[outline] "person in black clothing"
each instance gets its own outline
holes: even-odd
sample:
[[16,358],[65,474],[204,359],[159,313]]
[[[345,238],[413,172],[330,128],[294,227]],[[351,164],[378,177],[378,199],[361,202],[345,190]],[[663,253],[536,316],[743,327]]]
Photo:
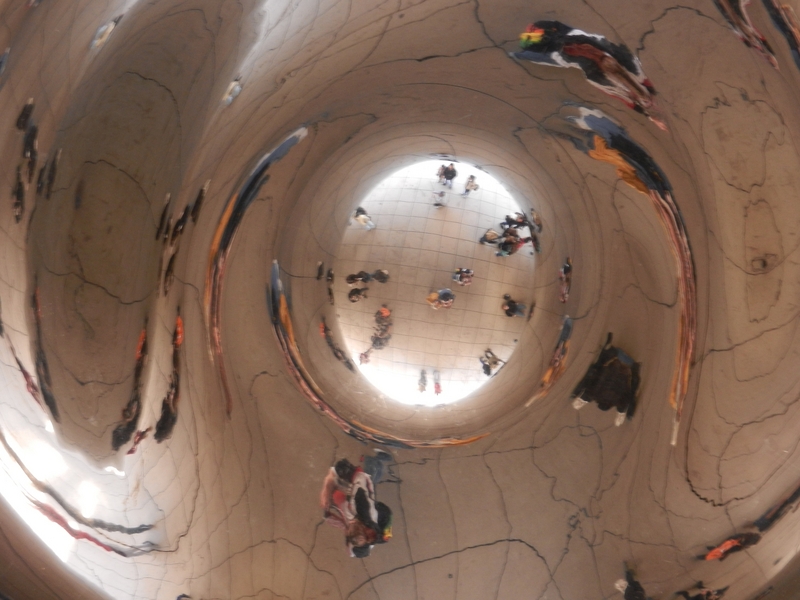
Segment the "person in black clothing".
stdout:
[[16,121],[16,128],[21,131],[25,131],[28,129],[28,125],[35,106],[33,98],[29,98],[27,102],[22,109]]
[[346,281],[350,286],[354,285],[359,282],[368,283],[372,280],[373,276],[365,271],[361,271],[356,274],[351,274],[346,277]]
[[384,269],[380,269],[371,274],[372,279],[380,283],[386,283],[389,279],[389,272]]
[[501,307],[508,317],[516,317],[514,316],[524,317],[527,309],[526,305],[514,301],[509,294],[504,295],[504,302]]
[[531,227],[531,225],[527,218],[522,213],[516,212],[514,216],[506,215],[505,220],[500,223],[501,228],[506,229],[510,228],[517,229],[521,227]]
[[695,586],[697,593],[689,595],[688,591],[679,591],[674,594],[677,596],[681,596],[687,600],[718,600],[723,597],[728,588],[727,587],[715,590],[704,587],[703,582],[702,581],[698,581]]
[[366,292],[368,291],[368,288],[355,288],[349,292],[348,297],[349,301],[354,303],[359,301],[364,298],[367,298]]
[[457,175],[457,171],[455,168],[453,163],[450,163],[444,170],[443,174],[445,181],[444,185],[446,185],[452,189],[453,181]]
[[641,584],[635,578],[635,572],[625,563],[625,579],[621,579],[616,582],[615,586],[619,591],[623,592],[625,600],[651,600],[646,595],[645,591]]

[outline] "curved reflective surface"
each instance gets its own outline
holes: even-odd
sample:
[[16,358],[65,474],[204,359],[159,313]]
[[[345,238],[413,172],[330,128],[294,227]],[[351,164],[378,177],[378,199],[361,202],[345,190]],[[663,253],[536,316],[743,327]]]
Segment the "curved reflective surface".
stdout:
[[8,191],[0,219],[0,369],[4,383],[0,397],[0,592],[10,598],[635,598],[792,598],[796,596],[798,504],[797,324],[798,166],[798,23],[793,2],[725,0],[688,5],[607,2],[483,3],[205,2],[0,2],[0,177]]
[[[338,275],[333,284],[337,321],[355,365],[383,395],[406,404],[433,406],[456,402],[483,386],[510,358],[530,313],[527,303],[534,285],[535,246],[532,237],[538,235],[512,197],[493,176],[469,164],[426,161],[401,170],[384,180],[359,203],[370,219],[368,227],[355,220],[345,232],[333,268]],[[453,184],[436,174],[453,163]],[[505,295],[511,296],[517,313],[502,310]],[[487,374],[488,358],[498,362]],[[452,300],[439,301],[450,293]]]

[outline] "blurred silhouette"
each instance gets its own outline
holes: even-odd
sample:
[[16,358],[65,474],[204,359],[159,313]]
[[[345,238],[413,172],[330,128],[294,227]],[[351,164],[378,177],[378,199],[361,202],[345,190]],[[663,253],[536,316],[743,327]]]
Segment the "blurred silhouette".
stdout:
[[352,286],[358,283],[367,283],[371,282],[373,278],[371,274],[370,274],[365,271],[361,271],[355,274],[351,274],[346,277],[346,283],[351,286]]
[[28,100],[21,110],[21,111],[17,118],[15,125],[18,130],[23,131],[27,131],[31,116],[33,112],[35,104],[33,98],[29,98]]
[[457,171],[455,168],[453,163],[451,163],[446,167],[444,169],[443,174],[444,182],[441,183],[452,189],[453,181],[457,175]]
[[483,356],[482,355],[479,359],[481,363],[484,374],[488,376],[492,376],[492,371],[501,363],[505,364],[505,362],[495,355],[491,349],[486,349]]
[[507,317],[526,317],[527,305],[514,301],[508,293],[503,296],[504,300],[501,307]]
[[636,405],[636,397],[640,381],[640,364],[635,362],[628,354],[611,344],[613,334],[609,333],[604,346],[598,358],[589,368],[587,372],[572,393],[574,398],[573,405],[577,411],[590,402],[595,402],[600,410],[605,411],[615,408],[618,413],[614,424],[619,426],[627,419],[632,418]]
[[454,272],[452,278],[458,285],[463,286],[467,286],[471,284],[475,272],[471,269],[463,268],[457,268]]
[[346,368],[352,372],[355,372],[355,367],[349,359],[344,351],[337,345],[333,339],[330,328],[328,327],[324,316],[323,315],[320,325],[320,333],[333,353],[335,358],[344,364]]
[[122,18],[121,14],[98,28],[90,45],[90,49],[100,49],[105,44],[116,27]]
[[624,594],[624,600],[649,600],[649,598],[646,594],[644,589],[640,582],[636,580],[634,571],[625,562],[625,579],[621,579],[615,582],[615,587]]
[[112,432],[112,449],[116,451],[129,441],[137,427],[141,412],[141,380],[145,363],[148,355],[147,330],[147,318],[140,335],[135,354],[135,364],[133,386],[128,402],[122,412],[122,419]]
[[165,197],[164,206],[162,210],[157,229],[155,237],[156,240],[162,239],[164,232],[166,226],[171,204],[171,193],[167,193]]
[[178,238],[182,233],[190,215],[190,208],[191,208],[188,204],[183,210],[180,216],[176,222],[171,234],[170,243],[174,245]]
[[174,272],[175,262],[177,254],[172,254],[168,262],[164,273],[163,282],[163,295],[167,296],[174,280]]
[[133,437],[133,444],[126,453],[126,455],[130,455],[134,454],[137,450],[140,444],[147,436],[152,429],[152,427],[149,427],[144,430],[137,430]]
[[587,33],[558,21],[538,21],[528,27],[520,36],[520,45],[523,51],[511,54],[514,58],[528,60],[537,64],[561,67],[574,67],[582,70],[588,82],[610,96],[618,98],[631,108],[645,115],[663,131],[667,128],[658,112],[655,99],[656,92],[651,82],[645,75],[639,60],[625,44],[613,44],[601,35]]
[[474,175],[470,175],[467,180],[465,184],[465,190],[461,196],[467,197],[471,191],[475,191],[479,189],[479,185],[476,183],[476,179]]
[[375,228],[376,226],[373,222],[370,217],[367,213],[362,207],[358,207],[355,212],[354,216],[354,220],[363,225],[367,231]]
[[567,257],[559,272],[559,279],[560,283],[559,290],[559,302],[566,303],[568,299],[571,286],[572,268],[571,258]]
[[704,587],[703,582],[698,580],[694,588],[690,588],[690,590],[694,589],[696,592],[691,595],[686,591],[679,591],[674,594],[677,596],[681,596],[687,600],[720,600],[728,589],[728,587],[717,589],[716,590]]
[[715,5],[738,37],[743,41],[746,46],[754,49],[766,59],[774,68],[778,69],[778,64],[773,52],[766,39],[753,25],[745,8],[751,0],[714,0]]
[[161,413],[155,429],[154,439],[160,443],[171,437],[178,415],[178,405],[180,398],[180,351],[184,338],[184,328],[183,321],[180,315],[180,308],[178,306],[172,342],[172,370],[166,395],[162,402]]
[[22,178],[21,166],[16,166],[16,176],[15,183],[12,189],[12,197],[13,201],[12,208],[16,224],[20,222],[24,213],[25,205],[25,185]]
[[479,240],[479,244],[495,244],[499,243],[500,235],[496,230],[489,228]]
[[57,174],[57,170],[60,159],[63,150],[59,148],[55,153],[51,161],[50,160],[46,178],[45,195],[45,199],[50,199]]
[[[369,556],[375,544],[383,544],[392,538],[392,511],[384,504],[376,500],[375,485],[379,480],[382,472],[382,462],[391,460],[391,456],[382,451],[376,451],[377,457],[367,457],[364,468],[357,467],[346,459],[340,459],[328,472],[324,480],[320,498],[326,523],[343,530],[345,534],[345,542],[350,552],[350,557],[363,558]],[[368,468],[376,475],[376,480],[367,472]]]
[[783,4],[778,0],[763,0],[763,4],[772,19],[773,23],[785,38],[797,67],[800,68],[800,23],[794,10],[790,4]]
[[242,91],[241,76],[234,79],[228,86],[223,96],[222,102],[226,106],[230,105],[233,101]]
[[786,514],[789,510],[800,498],[800,487],[798,487],[784,499],[776,505],[767,510],[765,513],[754,522],[754,526],[762,533],[772,527],[780,518]]
[[207,180],[199,191],[194,203],[193,202],[191,213],[192,222],[196,223],[200,213],[201,208],[211,180]]
[[350,302],[354,303],[367,298],[367,294],[368,288],[355,288],[351,290],[348,294],[348,298]]

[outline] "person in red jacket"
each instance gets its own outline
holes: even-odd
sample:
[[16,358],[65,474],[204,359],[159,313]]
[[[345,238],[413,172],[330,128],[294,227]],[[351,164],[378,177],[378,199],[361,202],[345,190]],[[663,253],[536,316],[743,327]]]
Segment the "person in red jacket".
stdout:
[[747,532],[734,535],[724,541],[715,547],[707,546],[708,552],[696,558],[707,561],[716,560],[723,560],[733,553],[740,551],[757,543],[761,538],[760,534],[752,532]]

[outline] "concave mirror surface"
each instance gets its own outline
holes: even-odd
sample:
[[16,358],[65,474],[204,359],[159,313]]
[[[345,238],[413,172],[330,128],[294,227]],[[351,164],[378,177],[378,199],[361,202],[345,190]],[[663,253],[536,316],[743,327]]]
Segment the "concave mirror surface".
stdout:
[[[489,228],[502,232],[501,222],[521,208],[498,181],[477,167],[460,162],[453,164],[457,171],[452,187],[438,182],[437,171],[451,161],[426,161],[404,168],[385,179],[360,202],[376,227],[372,230],[353,220],[345,232],[336,262],[334,291],[337,315],[347,347],[362,374],[388,398],[407,404],[432,406],[456,402],[488,382],[479,358],[489,349],[502,360],[508,360],[527,322],[526,317],[508,317],[502,309],[504,293],[529,307],[532,296],[535,258],[530,242],[511,256],[496,257],[497,246],[478,242]],[[372,347],[377,324],[375,314],[385,304],[391,311],[391,334],[380,349]],[[456,297],[451,307],[434,310],[425,299],[430,293],[449,288]],[[387,270],[390,278],[384,283],[375,280],[348,285],[346,275]],[[457,268],[473,269],[472,284],[461,287],[452,277]],[[366,298],[350,303],[348,295],[355,288],[367,288]],[[464,196],[468,176],[473,175],[479,188]],[[368,351],[368,362],[361,362],[360,355]],[[520,236],[528,236],[527,228],[520,229]]]

